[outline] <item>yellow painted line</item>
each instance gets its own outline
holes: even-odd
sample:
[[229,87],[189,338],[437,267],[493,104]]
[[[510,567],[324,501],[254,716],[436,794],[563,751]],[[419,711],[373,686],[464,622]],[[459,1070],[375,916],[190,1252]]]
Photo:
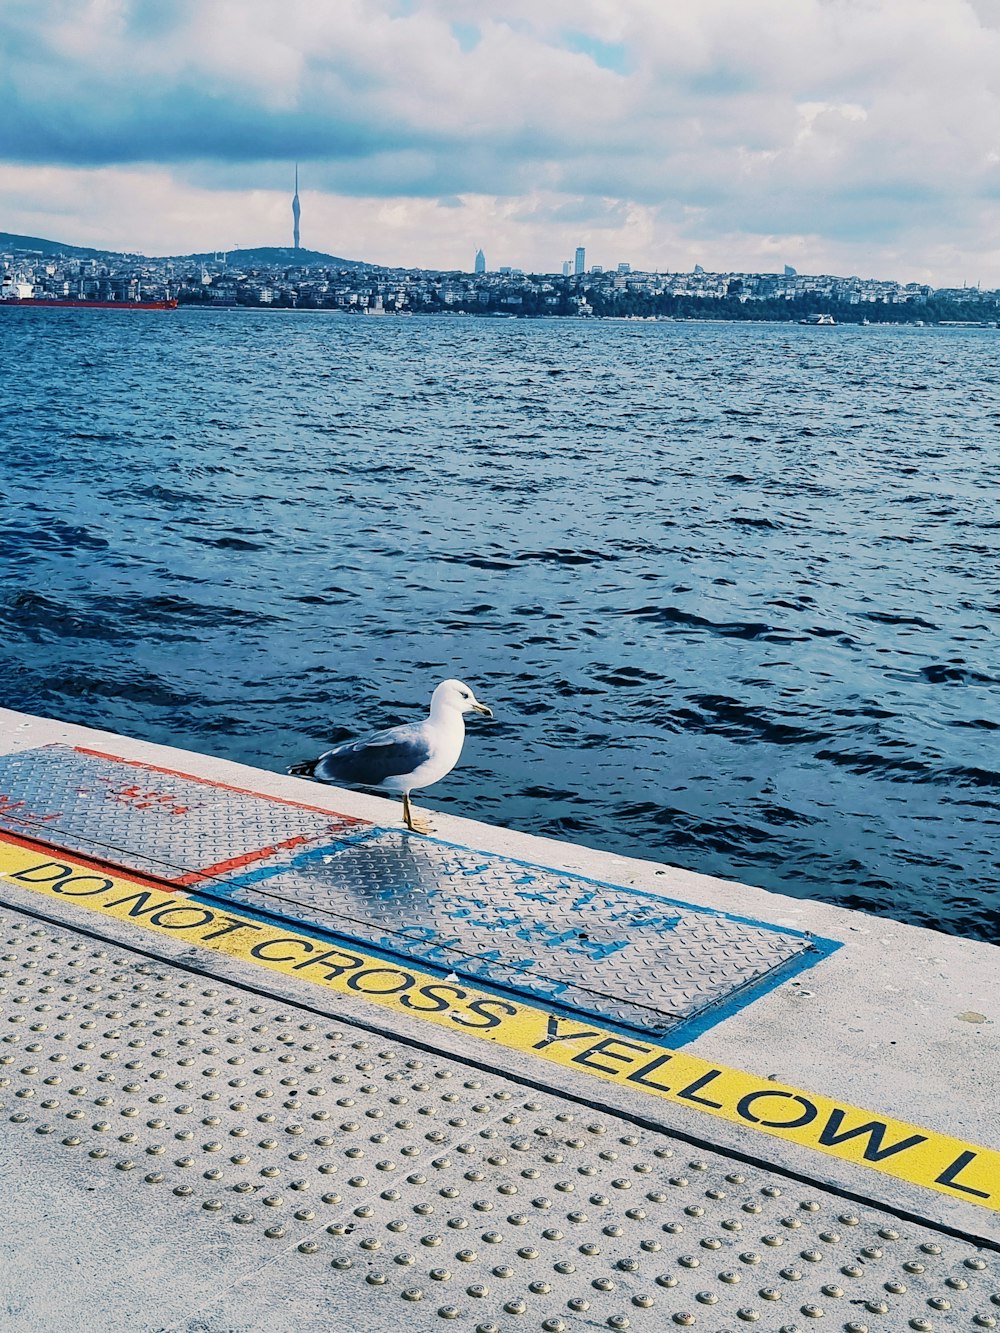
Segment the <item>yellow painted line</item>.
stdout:
[[51,860],[46,854],[0,837],[0,878],[40,895],[71,901],[106,916],[291,977],[299,977],[337,994],[363,998],[382,1008],[466,1033],[570,1070],[583,1071],[606,1082],[710,1115],[992,1210],[1000,1211],[1000,1152],[705,1060],[688,1051],[675,1051],[655,1041],[627,1039],[596,1024],[555,1015],[541,1007],[444,980],[428,972],[391,963],[370,954],[228,912],[96,868],[70,855]]

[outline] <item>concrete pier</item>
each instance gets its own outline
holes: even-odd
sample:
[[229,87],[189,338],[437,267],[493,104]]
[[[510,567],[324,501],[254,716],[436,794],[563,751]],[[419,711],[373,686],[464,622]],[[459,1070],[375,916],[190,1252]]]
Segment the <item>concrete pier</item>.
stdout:
[[1000,1327],[1000,1036],[1000,949],[680,870],[437,814],[431,839],[401,830],[398,804],[94,730],[0,710],[0,1118],[7,1150],[0,1173],[4,1327],[219,1330],[457,1328],[473,1330],[736,1329],[952,1330]]

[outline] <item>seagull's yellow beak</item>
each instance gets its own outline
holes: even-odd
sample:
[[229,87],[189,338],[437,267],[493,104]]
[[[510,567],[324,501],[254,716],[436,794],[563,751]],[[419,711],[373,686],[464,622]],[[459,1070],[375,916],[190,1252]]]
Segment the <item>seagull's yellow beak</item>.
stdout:
[[472,710],[487,717],[492,719],[494,715],[491,709],[487,706],[477,701],[471,704]]

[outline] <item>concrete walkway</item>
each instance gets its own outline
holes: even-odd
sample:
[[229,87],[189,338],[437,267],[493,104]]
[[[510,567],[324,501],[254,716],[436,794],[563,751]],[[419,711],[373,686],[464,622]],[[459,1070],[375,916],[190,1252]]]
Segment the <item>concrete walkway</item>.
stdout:
[[[468,1329],[738,1327],[942,1328],[1000,1327],[1000,1245],[999,949],[683,871],[437,814],[435,841],[399,833],[397,804],[95,731],[0,710],[0,892],[6,979],[0,1121],[19,1144],[2,1193],[19,1227],[5,1239],[16,1328],[69,1328],[103,1299],[102,1328],[293,1328],[386,1328],[451,1320]],[[81,1272],[108,1263],[130,1237],[175,1236],[131,1281],[62,1283],[38,1244],[46,1236]],[[303,1196],[330,1165],[339,1202],[301,1208],[290,1163],[301,1140]],[[84,1236],[71,1224],[83,1191],[93,1194],[100,1224]],[[76,784],[78,807],[44,805],[69,775]],[[546,932],[546,920],[567,912],[584,927]],[[435,1245],[413,1229],[436,1209]],[[163,828],[187,831],[166,844]]]

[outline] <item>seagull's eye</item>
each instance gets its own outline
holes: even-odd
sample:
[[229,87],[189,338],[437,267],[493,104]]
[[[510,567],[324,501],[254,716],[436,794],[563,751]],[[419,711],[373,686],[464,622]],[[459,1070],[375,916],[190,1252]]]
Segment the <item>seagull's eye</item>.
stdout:
[[461,695],[462,698],[467,700],[471,697],[469,693],[470,692],[467,692],[463,691]]

